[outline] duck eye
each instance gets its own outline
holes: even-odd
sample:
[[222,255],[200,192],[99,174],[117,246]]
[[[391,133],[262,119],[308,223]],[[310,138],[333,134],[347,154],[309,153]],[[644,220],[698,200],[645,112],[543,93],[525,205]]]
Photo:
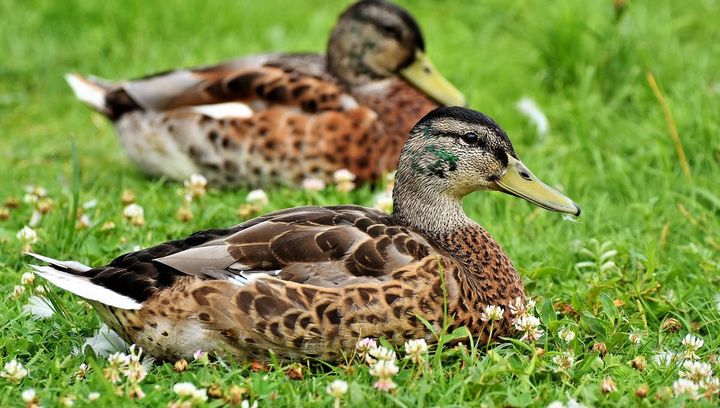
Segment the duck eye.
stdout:
[[470,132],[463,134],[461,138],[466,143],[470,145],[475,145],[479,142],[479,138],[477,134],[473,132]]

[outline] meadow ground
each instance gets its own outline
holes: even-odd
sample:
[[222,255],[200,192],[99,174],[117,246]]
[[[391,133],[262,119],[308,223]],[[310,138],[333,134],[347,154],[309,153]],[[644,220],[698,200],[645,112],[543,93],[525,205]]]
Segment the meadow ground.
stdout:
[[[546,182],[559,187],[584,208],[577,224],[508,196],[480,192],[466,199],[465,210],[499,240],[525,279],[527,290],[536,300],[544,334],[536,343],[510,342],[479,350],[446,347],[421,368],[403,359],[394,393],[375,390],[366,364],[355,362],[345,367],[300,363],[303,379],[289,379],[285,366],[273,365],[267,373],[239,363],[193,361],[185,372],[174,372],[171,364],[151,366],[140,385],[145,398],[131,401],[124,376],[119,395],[103,374],[107,359],[73,352],[101,326],[97,315],[71,295],[50,288],[48,294],[58,311],[41,320],[22,310],[40,279],[20,293],[21,275],[29,270],[16,233],[29,222],[35,207],[51,207],[35,226],[39,238],[33,250],[59,259],[73,258],[88,264],[102,264],[127,251],[212,226],[225,226],[240,222],[237,213],[248,191],[211,191],[191,207],[195,217],[184,223],[177,218],[182,184],[144,178],[127,160],[109,123],[74,100],[62,77],[69,70],[119,79],[270,50],[323,50],[328,31],[345,2],[227,1],[104,2],[76,0],[58,2],[7,0],[0,2],[0,175],[0,197],[10,208],[15,197],[19,207],[0,211],[0,317],[0,369],[15,359],[29,371],[24,378],[0,378],[0,406],[22,406],[21,392],[33,388],[42,406],[55,406],[74,397],[76,405],[164,406],[178,398],[172,386],[182,381],[266,406],[333,405],[325,387],[336,378],[350,383],[341,403],[348,406],[539,406],[576,400],[589,406],[715,406],[718,394],[692,401],[692,384],[674,382],[687,371],[682,365],[689,346],[680,343],[689,333],[705,341],[695,354],[716,373],[720,331],[720,41],[718,1],[631,1],[620,17],[611,0],[596,1],[488,0],[469,2],[402,1],[421,22],[430,54],[442,72],[467,94],[471,106],[492,116],[506,128],[525,163]],[[285,189],[267,190],[270,200],[261,212],[309,203],[372,205],[375,192],[363,187],[345,195],[330,188],[317,194]],[[524,95],[534,99],[549,119],[550,131],[541,136],[515,106]],[[145,225],[137,228],[123,219],[122,191],[131,189],[145,213]],[[652,72],[674,121],[686,160],[681,158],[661,103],[647,78]],[[35,204],[23,202],[26,185],[43,185],[52,201]],[[76,228],[75,209],[95,200],[83,210],[91,223],[87,229]],[[75,375],[82,362],[91,368],[83,380]],[[691,375],[697,383],[706,375],[698,364]],[[224,399],[209,399],[207,406],[220,406]],[[97,402],[87,401],[91,392],[100,393]]]

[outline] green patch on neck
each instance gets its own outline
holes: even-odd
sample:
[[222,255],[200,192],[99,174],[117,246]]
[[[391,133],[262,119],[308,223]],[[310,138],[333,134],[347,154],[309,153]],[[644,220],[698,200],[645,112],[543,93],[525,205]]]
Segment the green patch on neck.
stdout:
[[442,148],[439,148],[435,145],[431,145],[426,147],[426,151],[434,155],[438,160],[449,164],[450,165],[456,165],[459,160],[458,156]]
[[425,152],[429,153],[435,158],[429,164],[425,165],[421,164],[420,158],[421,154],[416,154],[411,157],[411,169],[417,173],[424,173],[431,176],[445,177],[445,172],[456,170],[459,157],[445,149],[440,148],[436,145],[431,145],[425,148]]

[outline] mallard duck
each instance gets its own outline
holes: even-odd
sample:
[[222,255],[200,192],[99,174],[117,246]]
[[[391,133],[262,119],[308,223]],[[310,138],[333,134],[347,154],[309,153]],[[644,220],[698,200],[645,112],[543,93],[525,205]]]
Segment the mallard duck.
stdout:
[[420,118],[438,105],[466,105],[463,95],[441,76],[425,53],[425,44],[418,24],[406,10],[383,0],[363,0],[343,11],[330,36],[326,56],[315,54],[271,54],[251,56],[214,66],[177,70],[119,83],[111,83],[101,79],[70,74],[66,78],[77,97],[113,121],[125,149],[134,163],[150,175],[182,180],[195,173],[204,174],[211,184],[230,186],[300,185],[304,179],[315,178],[330,182],[335,170],[348,169],[362,182],[377,179],[384,173],[395,169],[401,148],[410,129]]
[[[446,295],[448,315],[454,317],[453,325],[465,325],[481,341],[488,341],[488,324],[480,316],[487,304],[505,307],[517,298],[524,299],[523,281],[499,245],[484,229],[464,214],[461,199],[475,190],[497,190],[518,196],[548,210],[578,215],[581,209],[564,195],[542,183],[522,164],[505,132],[492,119],[480,113],[460,107],[440,107],[427,115],[414,126],[401,153],[393,194],[394,206],[392,214],[358,206],[300,207],[273,212],[227,229],[212,229],[121,256],[105,266],[93,268],[74,262],[63,262],[36,255],[50,266],[33,266],[37,273],[51,282],[88,300],[99,312],[103,320],[129,342],[137,344],[156,357],[169,360],[187,358],[199,349],[242,360],[267,358],[269,349],[282,359],[311,357],[335,361],[351,351],[361,337],[384,337],[396,345],[413,338],[435,339],[420,318],[439,330],[443,325],[443,289]],[[495,336],[512,335],[508,318],[494,328]]]

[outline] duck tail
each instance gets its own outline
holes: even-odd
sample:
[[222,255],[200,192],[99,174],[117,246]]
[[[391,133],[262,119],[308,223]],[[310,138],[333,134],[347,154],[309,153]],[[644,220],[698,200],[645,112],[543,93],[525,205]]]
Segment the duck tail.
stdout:
[[49,264],[45,266],[37,265],[29,265],[37,274],[59,287],[86,299],[98,302],[112,307],[129,310],[136,310],[142,307],[141,303],[127,296],[118,293],[106,287],[92,282],[93,273],[87,273],[94,269],[75,261],[59,261],[45,256],[27,252],[26,254]]
[[98,111],[107,115],[111,114],[106,98],[107,94],[113,90],[114,86],[108,82],[95,77],[84,77],[78,74],[73,73],[65,74],[65,79],[68,84],[75,94],[76,98]]

